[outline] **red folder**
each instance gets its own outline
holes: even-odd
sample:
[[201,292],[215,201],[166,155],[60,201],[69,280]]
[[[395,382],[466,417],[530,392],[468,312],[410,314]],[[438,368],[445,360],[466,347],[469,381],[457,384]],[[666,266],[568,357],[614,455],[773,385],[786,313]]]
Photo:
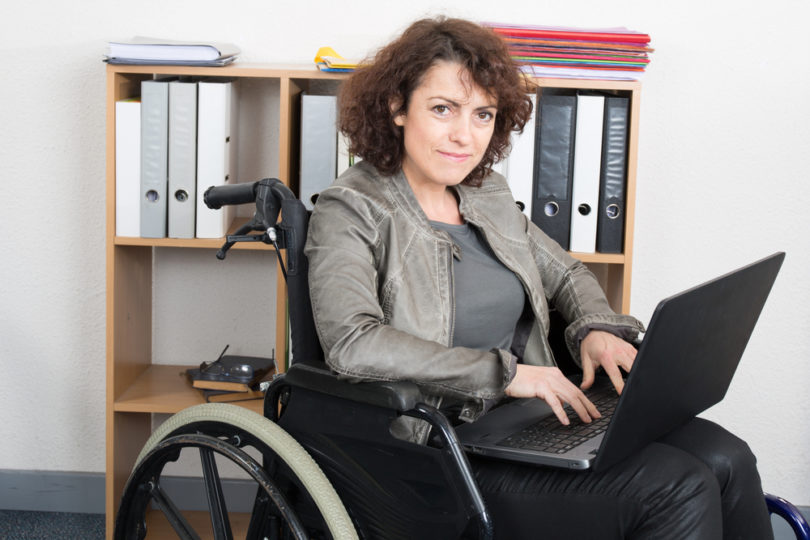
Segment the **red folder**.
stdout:
[[650,42],[650,36],[646,34],[633,32],[624,32],[576,30],[564,30],[550,29],[538,27],[518,27],[492,26],[493,31],[501,35],[528,38],[550,38],[566,40],[610,42],[617,43],[641,43],[645,44]]

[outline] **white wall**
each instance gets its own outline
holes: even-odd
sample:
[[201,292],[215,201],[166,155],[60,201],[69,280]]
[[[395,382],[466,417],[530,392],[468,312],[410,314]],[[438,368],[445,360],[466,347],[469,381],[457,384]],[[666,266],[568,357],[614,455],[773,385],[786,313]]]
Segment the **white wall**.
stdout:
[[[655,49],[642,94],[632,312],[647,322],[658,299],[778,249],[789,254],[727,399],[708,414],[745,438],[758,455],[765,488],[808,506],[810,426],[802,414],[810,408],[807,390],[810,313],[808,230],[810,144],[810,42],[803,0],[697,2],[604,1],[547,2],[460,0],[437,4],[424,0],[391,3],[365,0],[351,2],[232,1],[48,2],[34,0],[7,7],[0,23],[0,57],[3,63],[0,88],[0,177],[2,181],[0,227],[0,408],[5,414],[0,426],[0,469],[102,472],[104,468],[105,333],[104,162],[105,76],[101,58],[105,42],[138,34],[229,41],[241,45],[245,61],[310,62],[318,47],[329,44],[346,56],[360,56],[382,44],[416,17],[437,12],[490,21],[585,26],[625,26],[651,34]],[[187,259],[208,269],[201,253],[159,255],[157,263],[166,267],[155,321],[184,317],[163,294],[184,278],[179,266]],[[233,262],[237,280],[260,279],[267,260]],[[173,336],[156,332],[155,349],[175,353],[185,329],[181,323]],[[189,286],[221,277],[222,269],[195,270]],[[237,313],[226,317],[223,329],[251,323]],[[196,347],[194,356],[217,348],[227,336]],[[175,300],[186,301],[194,295],[186,290]],[[240,303],[250,298],[240,284]]]

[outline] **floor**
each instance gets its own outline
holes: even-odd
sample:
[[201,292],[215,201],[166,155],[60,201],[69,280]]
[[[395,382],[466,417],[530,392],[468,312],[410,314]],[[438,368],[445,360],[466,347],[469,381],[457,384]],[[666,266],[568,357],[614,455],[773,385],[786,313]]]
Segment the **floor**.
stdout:
[[[0,539],[7,540],[49,540],[53,539],[76,540],[87,540],[104,539],[105,523],[104,514],[86,514],[0,510]],[[775,522],[775,540],[791,540],[795,537],[789,527],[783,522]]]
[[0,510],[0,539],[7,540],[50,540],[54,539],[75,540],[87,540],[104,539],[105,531],[105,514],[89,514]]

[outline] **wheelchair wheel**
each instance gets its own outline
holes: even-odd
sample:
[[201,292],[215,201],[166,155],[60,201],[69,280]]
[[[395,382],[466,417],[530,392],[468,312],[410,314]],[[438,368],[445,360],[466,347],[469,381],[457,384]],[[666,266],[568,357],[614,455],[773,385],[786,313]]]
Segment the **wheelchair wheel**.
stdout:
[[[216,454],[236,465],[255,485],[255,495],[246,538],[311,538],[357,539],[357,535],[346,510],[327,478],[302,446],[279,426],[257,413],[231,404],[205,404],[189,408],[169,418],[150,437],[141,452],[125,488],[115,525],[115,539],[143,539],[146,535],[146,514],[151,505],[158,508],[180,538],[198,538],[213,533],[214,538],[233,538],[227,506],[215,458]],[[166,464],[178,460],[182,450],[198,451],[210,517],[210,530],[197,532],[163,488],[160,481]],[[260,454],[261,463],[250,454]]]

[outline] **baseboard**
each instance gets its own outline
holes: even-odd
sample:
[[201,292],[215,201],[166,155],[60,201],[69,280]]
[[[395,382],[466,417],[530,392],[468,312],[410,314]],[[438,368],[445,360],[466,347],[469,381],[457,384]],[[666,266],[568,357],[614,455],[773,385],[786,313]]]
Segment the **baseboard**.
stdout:
[[[105,510],[105,478],[103,473],[4,470],[0,470],[0,509],[15,510],[104,514]],[[161,483],[181,510],[207,510],[207,502],[205,492],[200,489],[199,480],[181,477],[164,477]],[[246,480],[230,479],[222,479],[222,487],[231,511],[250,512],[256,489],[245,489],[246,484],[256,485]]]
[[53,511],[58,512],[91,513],[104,513],[105,478],[103,473],[60,472],[44,471],[0,470],[0,508],[10,510]]

